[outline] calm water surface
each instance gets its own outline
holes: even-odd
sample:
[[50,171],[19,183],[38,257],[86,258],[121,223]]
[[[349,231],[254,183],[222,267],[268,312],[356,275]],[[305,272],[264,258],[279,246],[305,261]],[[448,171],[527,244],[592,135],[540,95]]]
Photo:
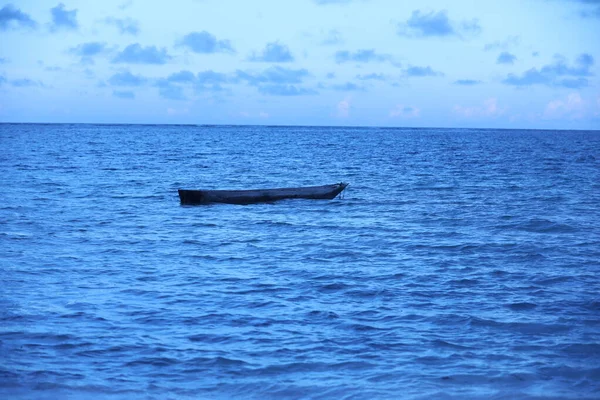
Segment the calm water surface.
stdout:
[[[442,399],[600,399],[600,132],[342,128],[83,125],[1,125],[0,131],[0,397],[15,399],[249,398],[382,399],[403,398]],[[177,188],[233,189],[328,184],[342,181],[351,183],[342,198],[329,201],[294,200],[251,206],[220,205],[180,207]]]

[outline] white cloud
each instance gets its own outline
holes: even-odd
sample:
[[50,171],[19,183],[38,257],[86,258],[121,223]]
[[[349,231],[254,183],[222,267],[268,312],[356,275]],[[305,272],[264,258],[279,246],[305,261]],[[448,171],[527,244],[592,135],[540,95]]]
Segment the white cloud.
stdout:
[[188,114],[189,113],[189,109],[187,108],[180,109],[172,108],[167,108],[167,114],[171,116],[182,115]]
[[467,107],[460,105],[455,105],[453,109],[454,113],[460,116],[467,118],[477,118],[486,117],[490,118],[497,117],[503,114],[507,109],[499,107],[496,98],[490,98],[485,100],[481,106],[475,106]]
[[346,97],[344,100],[340,101],[337,105],[337,117],[343,118],[347,118],[349,115],[350,108],[351,106],[350,101],[350,97]]
[[418,118],[420,115],[421,109],[411,106],[407,106],[399,104],[389,112],[389,117],[406,118]]
[[547,119],[563,118],[572,119],[580,119],[585,117],[586,111],[586,102],[581,97],[579,93],[572,93],[562,100],[554,100],[549,102],[546,107],[544,112],[543,117]]
[[269,118],[269,114],[263,111],[261,111],[256,114],[250,112],[244,111],[240,111],[238,115],[241,117],[246,118],[260,118],[264,119]]

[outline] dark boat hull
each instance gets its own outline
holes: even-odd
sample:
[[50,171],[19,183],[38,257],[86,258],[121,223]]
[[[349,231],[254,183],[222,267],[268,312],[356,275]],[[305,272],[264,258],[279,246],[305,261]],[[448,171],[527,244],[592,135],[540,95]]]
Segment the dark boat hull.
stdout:
[[179,196],[182,205],[197,205],[215,203],[240,204],[249,204],[271,202],[287,199],[332,199],[339,195],[347,186],[347,183],[338,183],[338,184],[319,186],[292,188],[264,189],[246,190],[189,190],[179,189]]

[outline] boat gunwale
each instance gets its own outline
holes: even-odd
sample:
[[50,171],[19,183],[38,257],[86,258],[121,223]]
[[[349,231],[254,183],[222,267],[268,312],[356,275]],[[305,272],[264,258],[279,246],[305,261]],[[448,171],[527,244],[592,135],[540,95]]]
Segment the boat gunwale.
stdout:
[[240,204],[247,204],[271,202],[288,199],[333,199],[339,195],[348,185],[349,183],[342,182],[334,184],[313,186],[279,188],[257,189],[231,190],[201,190],[178,189],[181,205],[195,205],[215,203]]

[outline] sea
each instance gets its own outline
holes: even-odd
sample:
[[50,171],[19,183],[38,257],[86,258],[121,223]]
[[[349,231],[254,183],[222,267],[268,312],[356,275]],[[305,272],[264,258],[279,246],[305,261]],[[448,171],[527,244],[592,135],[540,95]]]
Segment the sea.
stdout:
[[[41,124],[0,124],[0,399],[600,399],[600,131],[258,126]],[[349,187],[335,200],[286,200],[268,204],[181,206],[177,189],[249,189],[331,184],[348,181]]]

